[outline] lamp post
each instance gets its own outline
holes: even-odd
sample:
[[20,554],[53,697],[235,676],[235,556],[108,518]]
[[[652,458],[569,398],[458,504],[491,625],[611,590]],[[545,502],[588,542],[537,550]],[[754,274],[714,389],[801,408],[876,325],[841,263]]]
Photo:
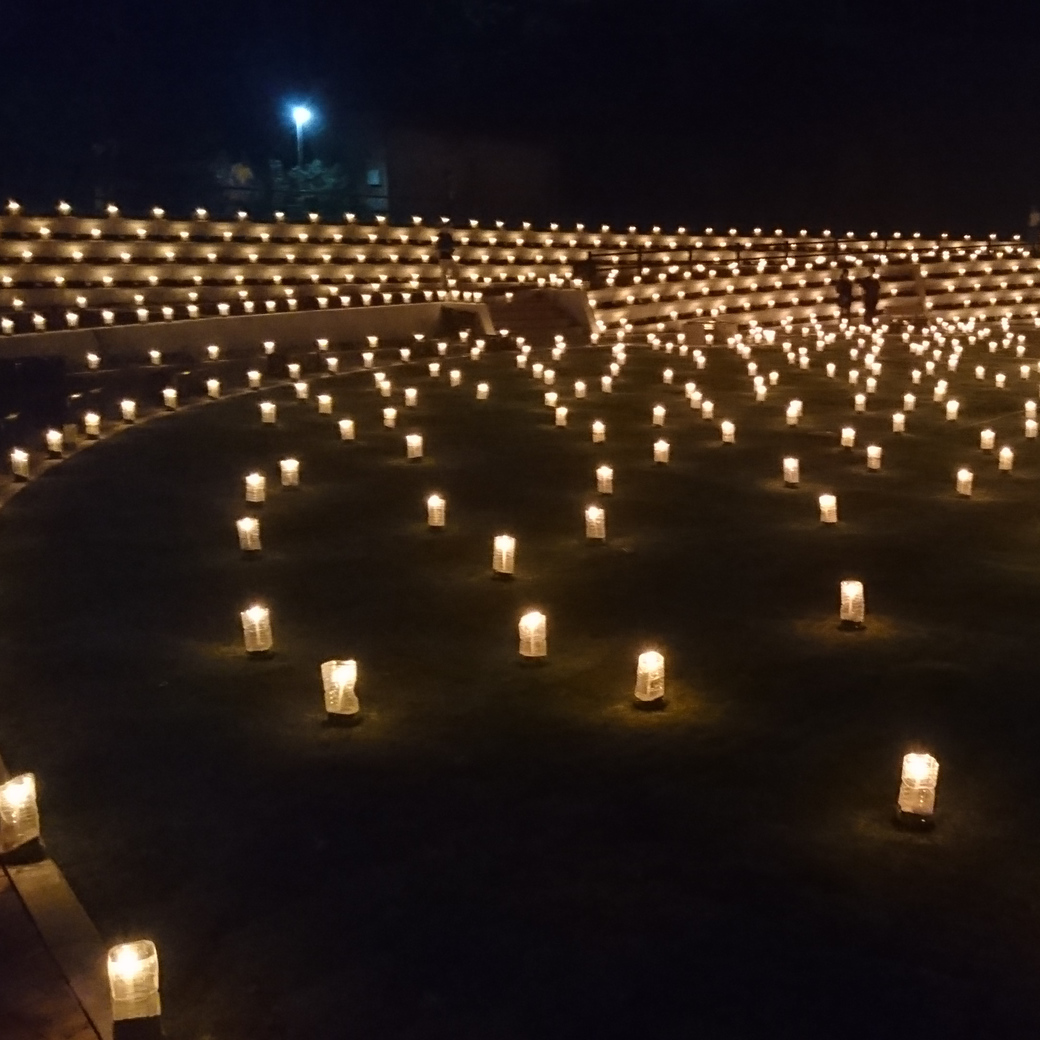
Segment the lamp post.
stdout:
[[296,133],[297,157],[297,166],[302,168],[302,134],[303,128],[312,118],[312,112],[305,106],[297,105],[292,107],[291,114],[295,125]]

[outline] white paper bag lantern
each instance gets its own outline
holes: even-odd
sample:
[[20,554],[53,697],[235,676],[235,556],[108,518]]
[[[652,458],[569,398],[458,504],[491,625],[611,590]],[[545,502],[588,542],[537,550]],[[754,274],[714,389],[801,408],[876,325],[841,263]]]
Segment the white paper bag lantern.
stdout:
[[544,384],[550,386],[554,385],[555,381],[555,371],[547,368],[543,372],[542,379]]
[[568,409],[564,406],[559,406],[555,408],[555,427],[566,427],[567,423]]
[[261,503],[265,501],[266,493],[266,477],[262,474],[254,472],[247,475],[244,480],[245,486],[245,500],[249,503]]
[[14,479],[22,481],[29,479],[29,456],[27,452],[21,449],[15,449],[11,450],[10,457],[11,468]]
[[510,576],[514,575],[515,555],[515,537],[508,535],[498,535],[493,538],[493,551],[492,568],[494,574],[502,576]]
[[428,368],[429,376],[432,378],[439,378],[441,370],[441,364],[435,361],[429,363]]
[[448,348],[448,343],[445,341],[440,341],[436,343],[436,347],[438,354],[442,356],[446,355]]
[[410,460],[420,460],[423,456],[423,437],[418,434],[408,434],[405,439],[406,443],[406,458]]
[[298,363],[289,363],[287,366],[287,371],[289,379],[293,381],[299,381],[301,372],[301,365]]
[[872,445],[866,448],[867,466],[869,470],[880,470],[882,461],[883,450],[880,446]]
[[554,408],[557,406],[558,398],[558,393],[555,391],[548,391],[544,393],[543,398],[544,405],[549,408]]
[[449,380],[450,386],[455,387],[459,386],[461,384],[462,374],[460,370],[451,370],[449,373]]
[[526,368],[528,362],[528,358],[526,354],[521,353],[516,356],[516,367],[522,370]]
[[973,472],[965,468],[957,470],[956,479],[956,490],[958,494],[965,497],[969,497],[972,495],[973,483]]
[[667,368],[662,371],[662,382],[670,386],[673,382],[674,375],[673,370]]
[[691,410],[700,410],[703,402],[703,395],[700,390],[695,390],[689,395],[689,399]]
[[415,407],[417,404],[417,389],[413,388],[406,388],[404,392],[404,402],[406,407]]
[[669,442],[663,439],[660,439],[653,443],[653,459],[656,464],[668,464],[670,457],[670,447]]
[[652,426],[663,426],[665,421],[666,409],[661,405],[656,405],[652,410]]
[[532,659],[545,658],[547,653],[546,616],[539,611],[529,611],[520,618],[518,626],[519,644],[519,653],[521,657]]
[[247,373],[248,385],[250,389],[257,389],[261,386],[262,374],[257,370],[249,370]]
[[606,426],[602,421],[596,420],[591,425],[592,443],[601,443],[605,441],[606,437]]
[[877,387],[877,379],[872,376],[867,378],[865,388],[868,395],[876,393]]
[[602,465],[596,469],[597,492],[603,494],[613,494],[613,471],[611,467],[607,465]]
[[220,381],[216,379],[210,379],[206,381],[207,395],[211,398],[216,399],[220,397],[221,387]]
[[1002,373],[995,375],[995,384],[998,389],[1004,389],[1006,382],[1006,375]]
[[714,403],[710,400],[703,400],[701,403],[701,415],[703,420],[711,420],[714,415]]
[[324,414],[328,415],[332,413],[333,400],[331,396],[327,394],[322,394],[317,396],[317,410],[319,414]]
[[266,653],[272,648],[273,642],[269,609],[260,605],[255,605],[240,613],[245,649],[247,653],[252,654]]
[[990,429],[985,429],[980,432],[980,449],[985,452],[993,451],[995,442],[995,432]]
[[100,435],[100,416],[94,412],[86,412],[83,417],[84,430],[85,436],[91,439],[97,439]]
[[854,385],[858,383],[859,376],[859,372],[854,369],[850,369],[848,375],[848,380],[849,384]]
[[587,539],[595,541],[605,541],[605,511],[602,507],[591,505],[585,509],[585,533]]
[[663,655],[657,651],[647,651],[640,654],[638,658],[634,694],[636,700],[643,705],[659,704],[663,701],[665,693],[665,663]]
[[998,454],[998,470],[1002,472],[1011,472],[1013,468],[1014,458],[1014,452],[1008,445],[1001,448]]
[[905,433],[905,414],[898,412],[893,414],[892,419],[892,430],[896,433]]
[[351,441],[355,439],[355,425],[353,419],[340,419],[338,424],[341,440],[346,441]]
[[866,396],[863,394],[856,394],[854,400],[854,411],[859,412],[864,412],[866,408]]
[[136,401],[125,399],[120,402],[121,417],[125,423],[132,423],[136,421],[137,413]]
[[383,424],[385,428],[394,428],[396,425],[397,412],[396,408],[391,407],[383,408]]
[[275,424],[277,417],[277,407],[275,403],[268,401],[264,401],[259,404],[260,415],[262,424]]
[[261,551],[260,528],[259,520],[252,517],[243,517],[236,521],[236,526],[240,551],[247,553],[257,553]]
[[263,349],[265,355],[273,355],[276,345],[275,341],[264,341],[262,345]]
[[800,482],[800,464],[798,459],[794,457],[786,457],[782,460],[783,480],[786,487],[797,487]]
[[207,348],[207,355],[210,361],[215,361],[219,358],[220,350],[219,346],[215,345],[209,345]]
[[985,368],[982,366],[976,366],[974,371],[976,380],[980,380],[984,379],[985,375]]
[[478,383],[476,389],[476,399],[480,400],[484,400],[488,399],[490,388],[488,383]]
[[355,718],[359,714],[360,706],[356,693],[357,671],[357,664],[355,660],[329,660],[322,663],[321,672],[326,713],[331,717]]
[[280,461],[280,471],[281,485],[284,487],[294,487],[299,485],[299,463],[297,459],[293,458],[287,458]]
[[[764,402],[767,398],[767,388],[765,385],[755,386],[755,402]],[[797,416],[792,423],[791,419],[791,414],[788,410],[788,425],[797,425],[798,420]]]
[[334,374],[338,373],[339,365],[339,358],[332,356],[325,358],[326,368],[330,374]]
[[840,440],[841,447],[848,449],[854,448],[855,442],[855,429],[851,427],[844,427],[841,429]]
[[1035,401],[1030,400],[1025,402],[1025,417],[1028,419],[1037,419],[1037,405]]
[[613,378],[617,378],[619,376],[621,369],[621,365],[617,362],[612,362],[609,366],[609,370],[610,374]]
[[371,369],[374,361],[374,353],[370,351],[362,352],[362,357],[363,367],[367,369]]
[[0,783],[0,855],[5,855],[40,840],[40,822],[37,803],[35,775],[31,773],[23,773]]
[[112,1018],[116,1022],[160,1017],[161,1013],[158,954],[154,943],[147,939],[115,945],[109,949],[107,957],[107,971],[111,1003]]
[[63,433],[59,430],[51,429],[46,431],[45,436],[45,440],[48,453],[51,457],[61,457],[63,453],[64,443]]
[[801,401],[794,400],[789,403],[786,412],[786,424],[790,426],[794,426],[798,424],[802,411],[802,405]]
[[162,395],[164,407],[168,410],[176,410],[178,406],[178,393],[176,388],[171,387],[163,388]]
[[612,393],[612,377],[608,375],[601,376],[601,391],[604,393]]
[[1037,439],[1038,424],[1036,420],[1030,419],[1026,419],[1024,426],[1024,431],[1026,439]]
[[89,370],[98,370],[100,363],[100,357],[93,353],[88,353],[86,356],[86,365]]
[[855,580],[843,580],[840,584],[840,620],[843,624],[859,626],[863,626],[865,615],[865,601],[863,583]]
[[378,388],[381,396],[388,399],[392,394],[392,384],[390,380],[384,379],[379,384]]
[[959,401],[952,399],[946,402],[946,421],[954,421],[958,418],[959,410]]
[[939,766],[937,760],[929,754],[909,753],[903,757],[900,788],[898,798],[898,810],[901,815],[913,818],[920,822],[929,822],[933,818]]
[[819,496],[819,501],[820,523],[837,523],[838,517],[836,496],[829,494],[823,494]]
[[729,421],[723,421],[720,425],[722,443],[727,444],[731,444],[735,443],[735,424]]
[[579,380],[574,382],[574,395],[576,399],[584,399],[587,393],[587,389],[586,385],[583,381]]
[[430,495],[427,499],[427,522],[429,527],[434,528],[444,528],[446,519],[446,502],[443,497],[436,493]]
[[[772,371],[768,374],[769,386],[776,386],[779,381],[779,373],[776,371]],[[698,368],[704,368],[703,364],[698,364]]]
[[912,381],[915,385],[920,384],[922,376],[921,370],[914,369],[911,373],[911,377]]
[[904,412],[914,411],[916,403],[916,396],[910,393],[908,393],[903,395],[903,408]]

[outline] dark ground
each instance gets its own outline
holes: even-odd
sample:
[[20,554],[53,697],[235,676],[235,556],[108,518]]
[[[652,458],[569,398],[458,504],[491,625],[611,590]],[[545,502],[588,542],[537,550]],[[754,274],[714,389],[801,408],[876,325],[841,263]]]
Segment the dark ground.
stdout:
[[[573,349],[556,368],[572,425],[555,430],[538,384],[503,355],[464,367],[464,386],[394,371],[395,387],[418,385],[421,403],[388,432],[367,372],[325,381],[341,414],[357,419],[359,441],[340,443],[334,422],[279,388],[279,427],[261,427],[252,395],[157,420],[84,451],[28,488],[0,513],[0,730],[10,767],[37,771],[48,846],[106,937],[149,935],[160,945],[167,1032],[176,1039],[324,1038],[803,1037],[1035,1037],[1040,1026],[1038,678],[1034,633],[1040,596],[1040,451],[1022,438],[1022,401],[1036,392],[1006,354],[1007,392],[973,380],[970,353],[951,382],[964,418],[948,425],[924,386],[904,438],[889,434],[889,418],[909,382],[903,345],[892,342],[871,412],[852,418],[849,384],[788,367],[773,349],[762,368],[779,367],[782,385],[757,405],[738,357],[719,350],[699,374],[687,360],[635,348],[611,398],[596,391],[607,352]],[[940,758],[939,827],[927,836],[890,826],[902,754],[919,743]],[[263,560],[243,563],[234,540],[244,472],[261,466],[275,485],[278,458],[301,458],[302,488],[272,491],[262,512]],[[323,729],[319,662],[356,655],[364,723],[354,730]],[[630,707],[636,655],[649,644],[666,652],[670,706],[659,714]],[[277,652],[268,662],[245,659],[237,613],[256,596],[271,604]],[[516,662],[516,617],[530,605],[549,615],[549,664],[527,669]],[[582,508],[594,498],[596,464],[615,465],[606,548],[583,544]],[[737,425],[737,445],[727,448],[681,397],[684,379],[694,378]],[[869,628],[860,634],[837,630],[838,580],[865,580]],[[519,538],[515,583],[490,580],[491,537],[506,530]],[[976,445],[985,421],[1017,452],[1015,473],[1006,479]],[[673,464],[652,467],[650,406],[666,402]],[[447,532],[426,531],[424,497],[435,489],[448,497]],[[814,498],[825,489],[839,494],[840,526],[821,528]],[[402,437],[413,427],[425,433],[427,460],[405,464]],[[952,473],[965,462],[976,470],[976,497],[956,498]],[[801,456],[802,488],[781,487],[780,457]],[[886,448],[883,472],[867,473],[862,449],[874,438]],[[783,408],[794,395],[806,401],[803,425],[786,429]],[[850,420],[860,433],[856,452],[839,451],[837,429]],[[589,378],[589,400],[568,400],[575,376]],[[593,418],[608,422],[607,444],[589,443]],[[478,377],[492,381],[490,401],[473,399]],[[675,387],[659,384],[666,363],[676,369]]]

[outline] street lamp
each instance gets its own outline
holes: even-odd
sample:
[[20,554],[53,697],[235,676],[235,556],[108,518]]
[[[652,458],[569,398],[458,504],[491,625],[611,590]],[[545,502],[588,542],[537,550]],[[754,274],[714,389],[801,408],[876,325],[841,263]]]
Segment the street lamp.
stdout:
[[296,129],[297,159],[297,165],[302,167],[302,131],[304,126],[312,120],[312,112],[305,106],[297,105],[292,108],[291,113]]

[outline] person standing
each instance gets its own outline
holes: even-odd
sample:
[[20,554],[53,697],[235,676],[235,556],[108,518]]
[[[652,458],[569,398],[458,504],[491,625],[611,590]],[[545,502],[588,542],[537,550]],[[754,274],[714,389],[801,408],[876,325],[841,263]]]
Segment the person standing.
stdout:
[[869,274],[860,280],[860,284],[863,300],[863,323],[869,325],[873,325],[878,307],[880,292],[880,282],[875,269],[872,268]]
[[835,285],[837,296],[837,301],[841,318],[846,320],[850,317],[853,297],[853,285],[849,277],[847,269],[843,268]]
[[454,240],[449,227],[444,227],[438,235],[436,245],[441,276],[441,282],[444,289],[449,288],[451,281],[457,278],[457,267],[454,257]]

